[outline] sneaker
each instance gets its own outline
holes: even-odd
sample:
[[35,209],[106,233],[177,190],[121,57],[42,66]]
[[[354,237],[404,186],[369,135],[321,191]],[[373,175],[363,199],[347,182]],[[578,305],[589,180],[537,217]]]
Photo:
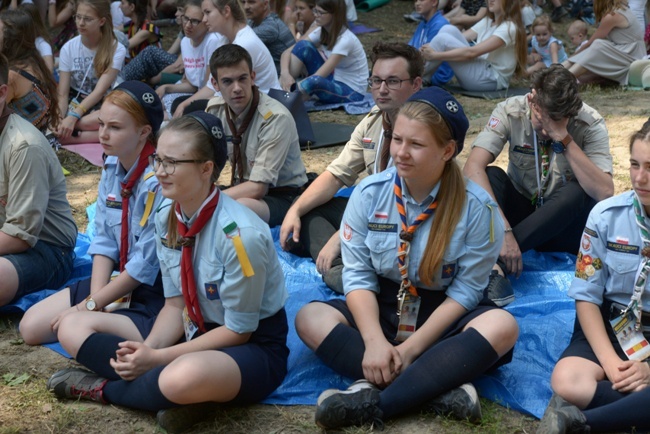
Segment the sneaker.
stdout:
[[573,405],[554,393],[543,416],[538,427],[537,434],[554,434],[577,433],[590,433],[590,427],[586,425],[586,418],[579,408]]
[[56,136],[52,132],[48,130],[45,135],[46,138],[51,147],[56,151],[60,150],[61,144]]
[[215,411],[219,404],[215,402],[207,402],[195,404],[185,405],[162,410],[158,411],[156,418],[159,426],[171,434],[184,432],[190,429],[195,425],[207,419],[208,417],[213,416]]
[[495,304],[500,307],[506,306],[514,300],[514,291],[510,282],[507,278],[499,274],[497,270],[492,270],[489,277],[489,282],[484,291],[485,296],[491,300]]
[[408,14],[404,14],[403,17],[404,18],[406,22],[413,23],[418,23],[423,20],[423,16],[416,12],[414,11]]
[[562,18],[568,14],[568,12],[564,7],[560,6],[559,6],[555,8],[554,8],[551,14],[551,20],[556,23],[561,21]]
[[480,403],[476,389],[471,383],[465,383],[459,387],[455,388],[433,400],[425,406],[426,410],[434,412],[442,416],[450,416],[457,420],[467,420],[475,425],[481,422],[482,416]]
[[324,429],[335,429],[348,426],[371,423],[383,428],[383,423],[381,419],[383,415],[382,411],[378,408],[379,398],[379,390],[373,385],[365,380],[357,380],[347,390],[329,389],[323,392],[318,398],[315,419],[317,425]]
[[107,403],[103,398],[103,388],[108,380],[95,374],[95,373],[82,369],[76,368],[68,368],[57,372],[51,376],[47,383],[47,387],[49,391],[54,393],[58,398],[65,399],[79,399],[88,400],[105,404]]
[[344,294],[342,279],[342,273],[343,265],[336,265],[331,267],[328,271],[323,274],[323,280],[330,289],[339,294]]

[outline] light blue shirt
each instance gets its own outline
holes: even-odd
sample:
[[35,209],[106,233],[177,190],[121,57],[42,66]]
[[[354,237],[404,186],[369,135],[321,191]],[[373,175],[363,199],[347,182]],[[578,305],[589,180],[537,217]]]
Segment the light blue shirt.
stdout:
[[563,42],[552,36],[550,38],[548,43],[545,47],[540,46],[535,36],[533,36],[531,40],[531,45],[534,50],[541,56],[542,60],[547,67],[550,67],[552,63],[552,58],[550,49],[552,43],[558,43],[558,62],[556,63],[561,63],[568,59],[567,55],[563,46]]
[[[140,179],[133,188],[133,194],[129,200],[129,240],[128,259],[125,269],[129,276],[144,284],[153,285],[160,269],[155,247],[154,222],[155,211],[162,200],[159,190],[158,180],[153,174],[152,168],[148,165]],[[98,254],[108,257],[118,264],[120,258],[122,206],[121,187],[120,182],[126,182],[135,170],[135,164],[127,174],[116,156],[110,156],[105,159],[104,169],[100,179],[95,220],[96,234],[89,248],[88,253],[94,255]],[[141,221],[146,210],[147,201],[151,193],[155,197],[148,216],[141,226]]]
[[[441,291],[468,310],[475,308],[483,297],[483,289],[487,286],[490,272],[497,259],[504,238],[504,225],[495,202],[483,189],[468,179],[466,185],[467,196],[459,221],[443,256],[442,265],[435,275],[435,283],[431,286],[426,285],[419,279],[418,272],[427,243],[432,222],[435,214],[422,223],[414,233],[409,256],[408,277],[417,288]],[[365,178],[355,189],[346,208],[340,230],[343,264],[343,285],[346,294],[357,289],[363,289],[379,292],[378,275],[399,283],[401,278],[397,263],[397,253],[401,228],[401,219],[395,203],[394,187],[395,167]],[[439,182],[422,203],[417,203],[408,193],[406,186],[402,181],[404,201],[409,225],[428,207],[438,193]],[[494,240],[490,241],[491,227]],[[445,198],[440,198],[443,207]]]
[[[222,325],[237,333],[248,333],[256,330],[260,320],[270,317],[282,309],[288,296],[282,271],[269,228],[254,212],[222,193],[212,218],[196,236],[193,254],[193,267],[201,312],[205,321]],[[165,297],[169,298],[182,295],[180,271],[181,250],[167,247],[167,226],[169,213],[174,212],[171,208],[171,201],[165,200],[156,216],[156,246],[160,260]],[[254,272],[253,276],[245,277],[231,238],[226,237],[224,229],[234,222],[237,226],[238,231]],[[187,222],[193,224],[196,214]]]
[[[604,299],[626,305],[630,302],[638,270],[642,259],[641,252],[643,246],[633,207],[634,191],[629,191],[600,202],[593,208],[586,223],[576,264],[576,275],[567,293],[576,300],[602,305]],[[642,298],[645,313],[650,311],[650,295],[647,282]],[[650,223],[646,216],[645,221],[650,228]]]

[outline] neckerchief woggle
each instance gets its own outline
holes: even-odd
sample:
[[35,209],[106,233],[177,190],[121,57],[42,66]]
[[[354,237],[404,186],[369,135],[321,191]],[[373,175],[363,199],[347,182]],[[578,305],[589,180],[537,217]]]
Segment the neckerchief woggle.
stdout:
[[402,279],[397,297],[398,301],[398,307],[397,316],[401,314],[401,308],[407,291],[412,295],[416,297],[418,296],[417,290],[408,277],[408,271],[410,247],[410,242],[412,241],[414,233],[421,223],[428,219],[432,215],[438,204],[437,197],[428,207],[428,208],[417,217],[410,226],[408,226],[405,206],[403,201],[401,180],[398,174],[395,174],[394,189],[397,209],[400,215],[402,229],[399,235],[400,239],[400,243],[397,255],[399,269]]
[[644,212],[641,207],[638,197],[635,192],[633,200],[633,206],[635,213],[636,223],[639,229],[643,245],[641,252],[642,256],[641,264],[635,281],[634,290],[630,301],[627,307],[621,312],[622,316],[631,310],[636,318],[635,330],[641,331],[642,307],[642,295],[646,285],[648,274],[650,270],[650,231],[645,223]]

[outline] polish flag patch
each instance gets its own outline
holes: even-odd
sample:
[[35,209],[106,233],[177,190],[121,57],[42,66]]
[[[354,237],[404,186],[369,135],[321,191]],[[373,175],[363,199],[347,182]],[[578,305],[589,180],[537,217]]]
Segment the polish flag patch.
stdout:
[[349,241],[351,240],[352,236],[352,230],[350,226],[346,223],[345,222],[343,229],[343,236],[344,240]]
[[493,129],[495,129],[499,126],[501,121],[497,118],[495,117],[491,117],[488,122],[488,126]]
[[388,213],[384,212],[377,212],[374,214],[375,218],[380,219],[388,219]]

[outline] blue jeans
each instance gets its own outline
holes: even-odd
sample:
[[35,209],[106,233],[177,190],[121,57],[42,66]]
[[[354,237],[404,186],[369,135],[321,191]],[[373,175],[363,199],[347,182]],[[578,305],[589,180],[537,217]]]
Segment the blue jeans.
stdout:
[[325,62],[325,60],[314,44],[306,40],[299,40],[292,49],[292,54],[296,56],[305,66],[307,70],[308,76],[298,84],[300,91],[311,96],[315,96],[320,102],[327,103],[344,103],[364,100],[364,96],[354,90],[349,86],[342,82],[334,80],[334,72],[327,77],[322,77],[314,75],[317,71]]

